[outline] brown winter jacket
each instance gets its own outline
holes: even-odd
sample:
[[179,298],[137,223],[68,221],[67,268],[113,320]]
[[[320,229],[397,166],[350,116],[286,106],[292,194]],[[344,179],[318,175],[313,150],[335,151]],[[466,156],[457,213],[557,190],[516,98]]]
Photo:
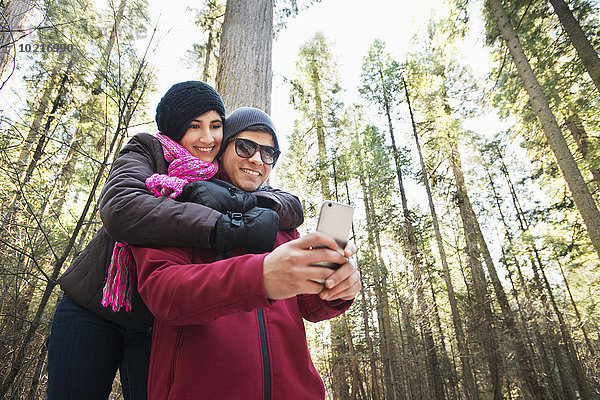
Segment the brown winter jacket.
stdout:
[[[132,298],[132,310],[128,312],[122,308],[118,313],[101,305],[102,293],[115,241],[123,241],[140,246],[209,247],[210,233],[222,213],[199,204],[178,202],[166,197],[155,197],[146,189],[145,180],[154,173],[167,174],[168,164],[165,160],[160,142],[151,134],[141,133],[133,137],[121,151],[111,170],[100,196],[99,207],[103,225],[90,242],[76,258],[60,279],[60,285],[66,295],[79,305],[94,312],[106,319],[137,330],[146,331],[152,326],[153,318],[140,297],[136,285]],[[282,191],[265,187],[255,193],[261,202],[269,203],[280,216],[280,230],[288,230],[298,227],[303,221],[302,207],[297,197]]]

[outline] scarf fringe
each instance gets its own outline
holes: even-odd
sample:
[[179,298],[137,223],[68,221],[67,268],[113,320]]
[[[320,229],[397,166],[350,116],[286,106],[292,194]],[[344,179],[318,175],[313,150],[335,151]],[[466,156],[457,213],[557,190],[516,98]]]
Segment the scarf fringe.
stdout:
[[113,312],[118,312],[124,305],[126,311],[130,311],[132,307],[132,298],[133,284],[136,280],[135,274],[136,272],[135,261],[132,255],[131,249],[127,243],[123,242],[117,242],[114,247],[111,262],[108,269],[108,275],[106,283],[103,290],[102,306],[111,308]]

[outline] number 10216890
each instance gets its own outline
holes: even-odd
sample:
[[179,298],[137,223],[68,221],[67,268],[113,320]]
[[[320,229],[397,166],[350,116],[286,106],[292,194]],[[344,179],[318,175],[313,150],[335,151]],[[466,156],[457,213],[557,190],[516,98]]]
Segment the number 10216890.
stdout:
[[74,48],[73,44],[61,43],[29,43],[25,44],[18,44],[19,52],[33,53],[38,52],[46,53],[57,52],[73,52]]

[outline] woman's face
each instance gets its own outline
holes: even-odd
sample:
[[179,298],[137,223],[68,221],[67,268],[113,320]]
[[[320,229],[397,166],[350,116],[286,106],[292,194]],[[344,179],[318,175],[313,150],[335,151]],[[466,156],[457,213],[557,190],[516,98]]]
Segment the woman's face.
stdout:
[[220,148],[223,136],[223,122],[217,111],[211,110],[195,118],[190,124],[180,143],[191,155],[205,162],[212,162],[215,158]]

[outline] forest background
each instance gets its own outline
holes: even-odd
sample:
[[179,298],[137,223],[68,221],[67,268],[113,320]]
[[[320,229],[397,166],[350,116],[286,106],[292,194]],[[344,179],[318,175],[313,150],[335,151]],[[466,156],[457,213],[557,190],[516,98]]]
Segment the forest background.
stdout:
[[[515,0],[457,1],[435,3],[436,11],[407,25],[403,18],[395,20],[407,40],[400,50],[380,38],[371,38],[363,54],[354,54],[358,79],[347,79],[338,57],[337,43],[318,30],[296,46],[285,40],[286,25],[329,1],[205,0],[193,10],[197,38],[187,54],[174,55],[190,72],[160,77],[160,47],[169,46],[169,31],[178,27],[158,22],[145,0],[98,3],[63,0],[32,1],[14,0],[1,3],[0,98],[2,109],[0,128],[0,397],[10,399],[45,398],[45,342],[60,291],[56,280],[100,226],[96,200],[110,166],[123,144],[138,131],[153,131],[153,110],[161,94],[174,82],[194,78],[216,85],[229,110],[249,104],[272,113],[287,146],[272,183],[301,197],[307,218],[302,231],[314,229],[316,211],[322,199],[336,199],[356,206],[353,233],[364,286],[349,313],[328,323],[307,324],[313,357],[332,399],[600,399],[600,329],[597,302],[600,243],[599,191],[600,8],[595,0]],[[364,12],[365,25],[356,26],[357,33],[368,32],[367,25],[385,25],[390,13],[413,14],[377,3]],[[294,68],[273,77],[273,61],[281,45],[292,52]],[[503,122],[487,119],[485,127],[471,121],[497,114]],[[112,399],[123,397],[116,379]],[[475,44],[485,41],[485,52],[475,52]]]

